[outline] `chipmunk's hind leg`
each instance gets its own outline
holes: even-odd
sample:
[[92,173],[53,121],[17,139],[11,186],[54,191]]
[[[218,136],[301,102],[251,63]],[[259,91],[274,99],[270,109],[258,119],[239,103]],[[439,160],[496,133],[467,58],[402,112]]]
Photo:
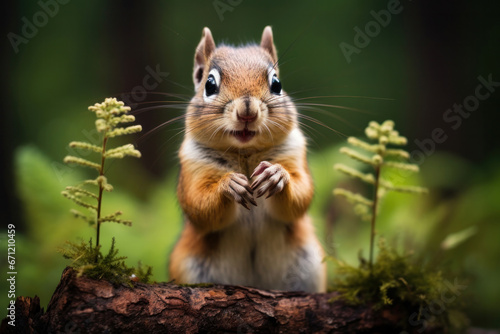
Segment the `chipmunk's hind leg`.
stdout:
[[303,248],[298,251],[294,260],[286,272],[284,279],[284,284],[285,290],[294,291],[304,291],[312,293],[317,292],[326,292],[326,268],[323,262],[323,253],[320,247],[314,245],[310,245]]
[[210,264],[208,260],[199,258],[192,257],[185,260],[185,272],[184,277],[185,283],[191,284],[204,283],[215,283],[215,279],[211,273],[211,268]]

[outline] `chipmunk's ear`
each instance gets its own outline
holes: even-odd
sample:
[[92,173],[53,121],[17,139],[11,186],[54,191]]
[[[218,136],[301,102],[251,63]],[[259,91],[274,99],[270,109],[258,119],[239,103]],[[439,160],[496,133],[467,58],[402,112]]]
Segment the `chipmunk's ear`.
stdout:
[[264,29],[261,40],[261,42],[260,46],[270,54],[274,63],[276,63],[278,60],[276,48],[275,48],[273,40],[273,35],[271,26],[266,26]]
[[215,43],[209,28],[205,27],[202,32],[202,37],[196,49],[195,54],[193,75],[193,79],[196,91],[197,91],[202,79],[204,70],[208,61],[208,60],[215,49],[216,48]]

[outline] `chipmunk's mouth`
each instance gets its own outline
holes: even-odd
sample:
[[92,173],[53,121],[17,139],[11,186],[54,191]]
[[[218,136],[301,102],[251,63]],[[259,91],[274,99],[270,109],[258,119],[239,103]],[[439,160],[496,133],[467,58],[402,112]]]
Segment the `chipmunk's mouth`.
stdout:
[[231,134],[238,140],[243,143],[245,143],[249,141],[256,135],[256,131],[252,131],[247,128],[242,129],[244,130],[236,131],[231,131]]

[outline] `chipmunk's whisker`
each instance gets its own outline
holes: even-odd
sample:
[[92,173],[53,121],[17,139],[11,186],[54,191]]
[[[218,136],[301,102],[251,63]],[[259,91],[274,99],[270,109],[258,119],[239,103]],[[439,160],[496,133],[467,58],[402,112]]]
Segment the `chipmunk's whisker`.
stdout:
[[[338,135],[343,137],[347,137],[347,136],[339,131],[332,128],[322,122],[311,116],[299,113],[297,113],[297,117],[311,122],[321,126],[332,131]],[[282,111],[277,111],[279,112],[274,112],[268,116],[272,117],[270,116],[278,117],[281,115],[288,115],[288,112]]]
[[366,96],[346,95],[322,95],[320,96],[311,96],[300,98],[295,99],[295,101],[300,100],[305,100],[323,98],[350,98],[363,99],[382,100],[392,101],[395,100],[391,98],[377,97]]
[[138,109],[137,109],[132,112],[131,113],[135,115],[138,115],[148,111],[165,109],[165,110],[169,109],[173,109],[184,110],[187,106],[187,104],[177,104],[169,105],[161,104],[163,105],[151,106]]
[[266,129],[268,133],[272,143],[273,143],[273,147],[274,145],[274,139],[271,131],[268,126],[264,123],[261,125]]
[[359,127],[354,125],[350,122],[344,118],[334,113],[330,113],[322,109],[310,106],[310,107],[305,106],[300,109],[315,112],[334,118],[339,121],[353,129],[357,131],[363,130]]
[[163,128],[170,124],[183,119],[187,116],[184,114],[179,116],[178,116],[171,119],[158,125],[152,129],[148,131],[137,139],[138,142],[141,142],[150,136],[150,135]]
[[[279,129],[285,133],[286,135],[287,131],[286,128],[285,128],[280,124],[278,122],[274,121],[269,118],[268,120],[270,124]],[[264,125],[267,127],[267,125],[263,124]]]
[[147,92],[147,95],[159,95],[171,97],[175,97],[182,100],[189,101],[192,97],[192,95],[190,94],[181,94],[162,92]]
[[[205,115],[215,115],[219,116],[221,115],[217,113],[199,112],[194,112],[190,114],[183,114],[170,119],[158,125],[152,129],[143,134],[139,139],[138,137],[138,142],[140,142],[144,140],[154,133],[167,126],[171,124],[185,119],[188,117],[193,117]],[[220,117],[216,118],[219,119]]]
[[362,112],[363,111],[356,108],[347,107],[338,105],[325,104],[321,103],[296,103],[297,106],[309,106],[324,107],[340,109],[352,111]]

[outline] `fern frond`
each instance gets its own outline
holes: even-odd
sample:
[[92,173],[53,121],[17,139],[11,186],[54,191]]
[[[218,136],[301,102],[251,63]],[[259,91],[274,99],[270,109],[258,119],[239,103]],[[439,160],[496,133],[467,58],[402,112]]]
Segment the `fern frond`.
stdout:
[[139,158],[141,157],[141,153],[137,150],[136,150],[132,144],[127,144],[122,146],[106,151],[104,155],[107,158],[123,158],[126,156],[130,156]]
[[407,138],[402,136],[394,135],[390,135],[388,138],[388,143],[395,145],[397,145],[402,146],[407,144]]
[[390,182],[384,179],[380,179],[380,186],[388,190],[406,193],[422,194],[426,194],[428,193],[428,189],[422,187],[414,186],[396,186],[394,185]]
[[385,152],[385,156],[389,157],[393,157],[405,159],[409,159],[410,156],[408,152],[404,150],[400,149],[386,149]]
[[113,186],[111,184],[107,183],[107,180],[105,176],[100,176],[95,179],[91,180],[86,180],[81,184],[85,185],[102,186],[103,188],[103,190],[110,192],[113,190]]
[[106,216],[101,217],[99,220],[99,222],[112,222],[119,223],[124,225],[131,226],[132,224],[132,222],[128,220],[123,220],[119,218],[118,217],[122,215],[122,211],[118,211],[114,213]]
[[345,189],[341,188],[335,188],[332,194],[344,197],[350,202],[353,203],[360,203],[368,206],[372,206],[373,205],[373,201],[368,199],[360,194],[357,194]]
[[71,164],[76,164],[87,167],[93,168],[99,171],[101,167],[99,164],[95,163],[85,159],[73,156],[66,156],[63,161],[66,163]]
[[126,135],[140,132],[141,130],[142,132],[142,126],[138,125],[135,125],[127,127],[123,128],[117,128],[106,133],[109,138],[112,138],[118,136]]
[[379,153],[382,148],[384,148],[380,145],[376,144],[370,144],[355,137],[349,137],[347,141],[352,145],[360,148],[373,153]]
[[354,205],[354,212],[357,216],[361,217],[362,220],[366,221],[370,221],[372,217],[372,213],[371,212],[373,205],[370,206],[360,203]]
[[365,133],[368,138],[373,139],[378,139],[379,137],[380,124],[374,121],[370,121],[368,126],[365,130]]
[[96,113],[97,118],[104,118],[110,115],[117,115],[131,111],[130,107],[124,105],[123,101],[119,101],[115,98],[106,98],[103,103],[96,103],[92,106],[88,107],[89,110]]
[[408,171],[414,172],[418,172],[419,170],[419,166],[415,164],[404,163],[398,162],[394,162],[390,161],[384,163],[384,166],[398,169]]
[[77,218],[79,218],[85,221],[90,225],[94,225],[96,223],[95,218],[92,218],[85,215],[77,210],[73,209],[71,209],[70,212]]
[[109,192],[113,190],[113,186],[112,185],[108,183],[107,178],[103,175],[99,175],[95,180],[96,184],[100,187],[104,188],[102,189]]
[[113,127],[119,124],[124,123],[128,123],[133,122],[135,121],[135,117],[133,115],[129,115],[125,114],[117,117],[111,117],[109,121],[108,122],[109,125]]
[[111,128],[108,124],[105,119],[97,119],[95,122],[95,124],[97,131],[101,133],[106,132]]
[[78,187],[71,186],[67,186],[65,190],[73,194],[78,197],[83,196],[91,197],[92,198],[97,199],[98,197],[97,195],[85,189]]
[[335,165],[334,164],[334,168],[339,171],[349,176],[354,177],[360,179],[365,182],[370,184],[374,184],[375,182],[375,178],[373,174],[367,173],[366,174],[358,171],[357,170],[340,163]]
[[73,148],[76,148],[91,151],[98,153],[102,152],[102,147],[97,146],[86,142],[72,141],[74,142],[70,142],[69,146]]
[[90,204],[81,200],[79,197],[72,194],[66,191],[62,191],[61,194],[65,197],[71,200],[76,203],[76,204],[88,209],[97,210],[97,206]]
[[112,220],[103,220],[100,222],[112,222],[120,224],[127,226],[132,226],[132,221],[128,220],[116,219]]
[[371,158],[365,156],[361,154],[356,151],[346,147],[342,147],[340,150],[340,153],[342,153],[350,157],[355,160],[357,160],[366,164],[371,165],[372,165],[373,167],[374,163]]
[[477,233],[477,227],[478,226],[474,225],[455,233],[449,235],[442,241],[441,245],[440,245],[442,249],[447,250],[451,249],[455,247],[468,239]]

